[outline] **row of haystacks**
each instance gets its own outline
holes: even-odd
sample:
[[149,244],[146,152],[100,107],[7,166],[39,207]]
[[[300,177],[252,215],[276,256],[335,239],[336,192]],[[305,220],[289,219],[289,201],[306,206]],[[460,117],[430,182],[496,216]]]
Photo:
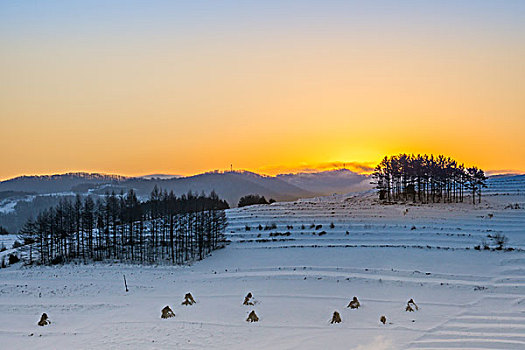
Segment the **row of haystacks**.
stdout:
[[[168,319],[176,316],[174,312],[168,304],[161,311],[161,319]],[[245,306],[254,306],[257,302],[254,298],[252,293],[250,291],[245,297],[242,304]],[[196,304],[196,302],[192,294],[188,292],[185,295],[181,305],[188,306]],[[419,311],[418,305],[411,298],[407,303],[405,310],[407,312]],[[346,307],[348,308],[356,310],[360,308],[361,304],[355,295]],[[45,326],[51,324],[51,322],[47,314],[43,313],[38,323],[39,326]],[[334,310],[330,323],[331,324],[341,323],[342,319],[340,313]],[[259,321],[259,317],[253,309],[245,320],[250,323]],[[380,318],[380,322],[386,325],[387,319],[383,314]]]

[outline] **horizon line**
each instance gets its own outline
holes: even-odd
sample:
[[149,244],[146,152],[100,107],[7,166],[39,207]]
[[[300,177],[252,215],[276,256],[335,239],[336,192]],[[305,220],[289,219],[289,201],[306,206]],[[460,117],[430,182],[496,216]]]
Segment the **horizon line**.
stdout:
[[299,171],[286,171],[273,174],[265,173],[260,171],[245,169],[239,169],[227,170],[216,169],[205,171],[188,174],[151,173],[147,173],[142,175],[127,175],[118,173],[104,172],[106,171],[79,170],[59,171],[55,173],[23,174],[4,178],[0,178],[0,182],[2,182],[24,177],[35,177],[56,176],[60,176],[72,174],[77,174],[98,175],[119,177],[130,178],[128,179],[150,177],[155,178],[155,176],[169,176],[181,178],[185,178],[200,175],[218,173],[222,174],[231,173],[253,173],[261,176],[274,177],[281,175],[309,173],[317,173],[342,170],[346,170],[361,175],[367,175],[366,172],[360,172],[354,171],[348,168],[335,168],[331,169],[296,169]]
[[[272,177],[276,177],[282,175],[289,175],[330,172],[342,170],[346,170],[357,174],[366,176],[370,175],[371,171],[357,171],[348,167],[335,167],[333,168],[323,168],[319,169],[311,168],[300,168],[286,170],[273,174],[265,173],[260,171],[245,169],[239,169],[227,170],[216,169],[188,174],[151,173],[148,173],[140,175],[129,175],[100,171],[73,170],[53,173],[27,174],[22,174],[10,177],[0,178],[0,182],[3,182],[19,178],[28,177],[61,176],[71,174],[77,174],[98,175],[119,177],[128,178],[126,179],[151,177],[152,180],[157,177],[169,176],[173,178],[184,178],[201,175],[217,173],[221,174],[232,173],[254,173],[261,176]],[[497,169],[493,170],[487,170],[485,175],[489,176],[508,175],[524,175],[525,171],[506,169]]]

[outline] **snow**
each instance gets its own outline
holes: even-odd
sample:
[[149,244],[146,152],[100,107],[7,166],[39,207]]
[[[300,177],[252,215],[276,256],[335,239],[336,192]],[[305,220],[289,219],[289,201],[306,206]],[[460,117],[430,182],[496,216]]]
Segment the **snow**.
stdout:
[[20,202],[32,202],[37,197],[59,197],[64,196],[64,197],[68,196],[72,197],[76,195],[75,192],[69,191],[65,191],[66,192],[43,193],[36,195],[30,195],[18,196],[6,199],[0,201],[0,213],[5,214],[12,213],[16,211],[16,205]]
[[[506,192],[495,189],[476,206],[469,203],[422,205],[378,205],[371,194],[321,197],[294,202],[229,209],[228,246],[189,266],[145,266],[110,264],[23,267],[19,264],[0,270],[0,335],[3,347],[13,349],[47,348],[58,349],[321,349],[524,349],[525,343],[525,210],[508,208],[510,203],[525,207],[525,185],[517,181],[522,190],[501,186]],[[505,233],[514,251],[479,251],[472,248],[494,233]],[[176,318],[160,319],[161,309],[167,304],[174,310]],[[198,303],[192,306],[181,306],[186,292],[191,292]],[[405,312],[406,303],[412,297],[421,309],[412,313]],[[253,306],[242,306],[242,300],[251,291],[258,302]],[[363,307],[356,310],[345,308],[354,295],[358,297]],[[44,311],[53,324],[43,327],[35,325]],[[342,324],[328,324],[332,314],[336,310],[342,315]],[[244,321],[252,309],[261,319],[256,324]],[[277,224],[277,229],[259,231],[257,226]],[[387,325],[379,323],[381,314],[387,317]],[[127,280],[129,292],[124,291],[123,274]],[[323,226],[319,229],[309,229],[312,223]]]
[[1,201],[0,202],[0,213],[7,214],[15,211],[15,207],[18,202],[19,201],[7,200],[3,200]]
[[[0,235],[0,248],[3,247],[7,248],[8,249],[12,247],[14,242],[19,239],[17,235],[9,234],[7,235]],[[0,252],[0,256],[2,256],[1,254]]]

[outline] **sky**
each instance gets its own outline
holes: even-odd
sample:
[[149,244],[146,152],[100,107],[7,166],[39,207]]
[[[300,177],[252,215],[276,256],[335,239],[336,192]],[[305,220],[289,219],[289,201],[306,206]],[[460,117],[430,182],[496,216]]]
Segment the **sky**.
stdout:
[[269,174],[346,166],[358,170],[374,165],[384,156],[402,152],[444,154],[487,171],[525,171],[525,1],[213,1],[67,1],[0,1],[0,180],[24,174],[45,174],[82,171],[135,175],[158,173],[186,175],[212,170],[245,169]]

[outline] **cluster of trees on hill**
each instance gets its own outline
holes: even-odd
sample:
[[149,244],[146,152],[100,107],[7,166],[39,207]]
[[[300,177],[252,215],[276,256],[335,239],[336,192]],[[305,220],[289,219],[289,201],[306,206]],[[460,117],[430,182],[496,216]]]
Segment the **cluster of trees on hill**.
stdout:
[[90,195],[82,198],[79,194],[75,199],[63,198],[56,206],[41,212],[35,220],[29,220],[20,232],[20,238],[28,251],[31,262],[34,256],[39,263],[50,264],[78,260],[86,262],[109,259],[130,262],[159,262],[168,261],[174,264],[178,264],[197,259],[202,259],[213,250],[222,247],[224,242],[224,231],[227,225],[224,209],[229,208],[228,203],[220,199],[213,191],[209,196],[190,193],[179,197],[161,190],[155,186],[148,201],[140,202],[133,190],[121,195],[110,193],[95,202]]
[[411,201],[424,203],[433,202],[463,202],[465,192],[469,191],[472,195],[473,205],[477,194],[478,198],[481,203],[482,188],[486,188],[486,177],[483,170],[473,167],[468,168],[449,157],[428,155],[415,155],[401,154],[384,158],[376,167],[372,175],[381,200],[392,201]]
[[257,194],[249,194],[251,195],[247,195],[240,198],[238,203],[238,207],[242,207],[251,205],[260,204],[270,204],[275,202],[275,200],[271,198],[268,202],[265,197]]

